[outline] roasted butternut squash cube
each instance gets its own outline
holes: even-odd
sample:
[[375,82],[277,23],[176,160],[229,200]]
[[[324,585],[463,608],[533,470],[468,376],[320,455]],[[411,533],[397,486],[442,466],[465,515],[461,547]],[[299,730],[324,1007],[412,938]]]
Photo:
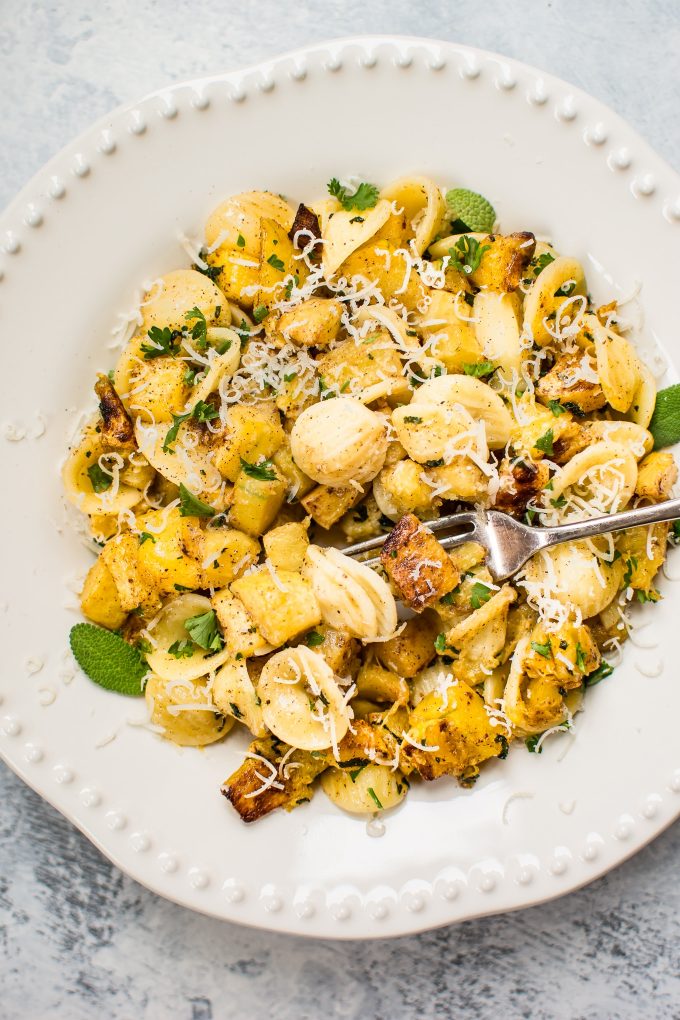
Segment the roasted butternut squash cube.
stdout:
[[84,583],[80,598],[83,614],[95,623],[112,630],[118,629],[123,623],[127,614],[121,605],[118,595],[118,590],[108,566],[99,557],[89,570]]
[[471,318],[469,306],[460,296],[443,290],[432,290],[429,295],[430,303],[427,310],[417,321],[417,327],[425,340],[429,342],[431,356],[444,363],[449,372],[462,372],[464,365],[477,362],[481,359],[482,353]]
[[436,654],[434,643],[441,629],[441,624],[434,610],[428,609],[418,616],[407,621],[403,631],[388,641],[375,646],[376,657],[384,667],[404,678],[412,678],[432,662]]
[[244,822],[253,822],[279,807],[289,811],[305,801],[311,800],[314,790],[313,781],[329,764],[325,755],[296,749],[289,755],[290,747],[273,737],[255,740],[249,747],[249,751],[268,760],[275,769],[286,755],[286,763],[292,763],[299,767],[286,770],[279,781],[282,788],[271,786],[258,795],[253,796],[263,785],[261,777],[263,766],[257,759],[247,758],[242,764],[223,784],[221,791],[234,807]]
[[461,776],[475,774],[483,761],[501,754],[505,747],[491,723],[482,698],[462,681],[455,682],[444,694],[434,690],[424,697],[410,713],[408,736],[414,743],[428,746],[433,750],[423,750],[404,740],[400,757],[415,767],[424,780],[433,780],[445,775]]
[[470,276],[471,281],[478,287],[504,293],[511,292],[517,289],[533,257],[536,245],[534,235],[528,232],[519,232],[508,235],[490,234],[479,242],[481,247],[488,246],[488,250],[483,254],[479,266]]
[[344,514],[362,499],[362,492],[354,487],[332,488],[323,485],[319,485],[301,499],[301,504],[317,524],[326,529],[330,529]]
[[357,344],[352,338],[332,349],[318,361],[318,371],[325,388],[332,391],[360,396],[363,391],[386,380],[390,380],[390,395],[407,398],[410,392],[408,384],[403,374],[401,359],[393,340],[387,330],[377,329]]
[[527,508],[527,504],[538,496],[548,483],[550,474],[547,464],[542,461],[536,462],[505,458],[501,462],[499,470],[499,483],[493,507],[509,514],[521,516]]
[[282,569],[292,571],[299,571],[304,561],[306,550],[309,544],[309,538],[305,525],[300,522],[290,522],[279,526],[266,533],[264,537],[264,547],[267,556],[276,569]]
[[243,469],[236,478],[229,515],[229,520],[232,526],[252,536],[262,536],[275,519],[285,499],[286,491],[286,483],[272,468],[268,473],[276,476],[271,478],[256,478]]
[[651,453],[643,459],[638,468],[638,475],[635,490],[636,495],[653,503],[669,499],[672,495],[673,489],[678,477],[678,468],[672,453],[668,452],[657,451]]
[[323,639],[320,643],[313,644],[314,651],[321,655],[337,676],[344,677],[354,676],[359,667],[359,654],[361,646],[358,640],[345,632],[333,629],[324,622],[315,627],[314,633]]
[[317,625],[321,620],[321,612],[312,588],[297,572],[285,570],[270,570],[264,567],[231,583],[231,592],[241,600],[260,633],[271,645],[278,647]]
[[340,326],[340,321],[343,310],[342,303],[332,298],[313,297],[302,302],[294,308],[282,314],[276,327],[285,340],[304,347],[314,346],[318,348],[328,346],[337,336]]
[[260,551],[259,542],[253,537],[235,529],[209,527],[204,531],[203,548],[201,564],[203,572],[201,587],[214,589],[224,587],[241,575],[246,568],[256,562]]
[[297,276],[300,283],[304,282],[308,272],[304,261],[293,258],[296,253],[285,226],[271,218],[261,218],[261,243],[259,281],[259,289],[255,299],[255,306],[262,305],[269,308],[278,300],[282,298],[287,276]]
[[225,589],[214,594],[210,600],[224,634],[225,644],[235,658],[245,658],[262,655],[272,651],[271,647],[259,632],[253,620],[248,613],[242,601]]
[[604,407],[607,401],[601,386],[597,378],[596,363],[594,358],[586,352],[580,351],[574,353],[566,354],[559,358],[551,370],[540,379],[536,387],[536,394],[539,400],[547,405],[550,400],[556,400],[563,405],[573,405],[580,412],[585,414]]
[[412,514],[406,514],[400,520],[386,539],[381,552],[381,562],[388,575],[397,588],[405,604],[417,612],[432,605],[456,586],[460,578],[446,552],[432,533]]
[[140,548],[138,536],[128,533],[124,533],[110,540],[105,546],[100,555],[100,559],[110,572],[118,594],[118,601],[122,610],[127,613],[141,606],[146,610],[152,610],[161,606],[156,580],[144,569],[139,556]]
[[202,560],[204,545],[204,536],[197,519],[181,516],[178,507],[170,511],[152,511],[138,518],[137,523],[142,535],[133,537],[138,546],[137,555],[140,566],[153,581],[154,586],[161,594],[174,592],[177,586],[193,589],[202,586]]
[[241,469],[241,459],[252,465],[263,459],[270,459],[284,442],[285,438],[278,410],[273,402],[266,401],[255,404],[239,404],[232,407],[229,412],[227,431],[218,437],[213,455],[214,464],[223,476],[234,483]]
[[297,467],[292,457],[289,440],[286,435],[283,445],[277,450],[272,459],[279,474],[286,480],[289,493],[288,497],[291,501],[299,500],[314,488],[316,483]]
[[184,379],[186,371],[186,363],[178,358],[162,356],[140,362],[136,361],[130,375],[130,389],[135,391],[131,402],[147,411],[156,423],[172,421],[172,413],[182,413],[191,392]]

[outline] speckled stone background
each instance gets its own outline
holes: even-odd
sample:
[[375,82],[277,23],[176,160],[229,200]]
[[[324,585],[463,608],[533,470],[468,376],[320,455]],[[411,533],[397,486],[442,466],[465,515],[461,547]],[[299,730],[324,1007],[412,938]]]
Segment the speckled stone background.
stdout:
[[[159,899],[119,873],[80,834],[5,769],[0,771],[0,1016],[6,1020],[83,1020],[99,1016],[111,1020],[217,1020],[221,1018],[291,1020],[403,1020],[512,1018],[614,1020],[680,1019],[680,824],[606,878],[565,899],[505,917],[485,919],[415,937],[366,944],[305,941],[251,931],[204,918]],[[390,32],[445,38],[495,50],[542,67],[593,93],[625,116],[676,168],[680,168],[680,2],[676,0],[482,0],[478,2],[411,0],[240,0],[62,0],[56,3],[0,0],[0,204],[4,204],[61,145],[115,105],[178,79],[241,66],[312,41],[348,34]]]

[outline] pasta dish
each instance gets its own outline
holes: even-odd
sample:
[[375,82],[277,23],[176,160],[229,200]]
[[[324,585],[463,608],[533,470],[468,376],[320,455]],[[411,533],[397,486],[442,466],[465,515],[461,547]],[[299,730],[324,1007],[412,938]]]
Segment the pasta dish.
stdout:
[[[124,693],[144,693],[152,729],[176,744],[201,747],[244,727],[252,739],[244,760],[221,789],[245,822],[310,800],[317,786],[342,810],[366,815],[398,805],[413,782],[452,776],[469,788],[489,760],[505,758],[513,741],[538,754],[549,735],[572,727],[588,687],[610,674],[627,634],[630,603],[657,601],[655,582],[673,526],[658,524],[544,550],[506,584],[494,584],[481,546],[469,541],[447,552],[424,522],[469,506],[493,507],[540,527],[668,499],[678,474],[672,453],[654,448],[655,379],[631,341],[620,306],[592,302],[581,263],[528,232],[503,233],[487,200],[462,188],[446,192],[426,177],[407,177],[383,187],[330,181],[325,199],[298,206],[271,192],[249,192],[229,198],[212,211],[191,268],[179,268],[154,281],[141,301],[135,327],[112,372],[96,377],[97,409],[72,446],[62,471],[66,496],[85,516],[97,556],[84,581],[80,602],[87,621],[71,631],[73,654],[93,680]],[[385,534],[376,568],[342,553],[341,546]]]

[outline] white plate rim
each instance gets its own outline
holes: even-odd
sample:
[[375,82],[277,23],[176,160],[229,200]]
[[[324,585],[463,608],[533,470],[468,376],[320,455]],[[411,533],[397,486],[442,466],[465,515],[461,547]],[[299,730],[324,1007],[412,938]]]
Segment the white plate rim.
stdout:
[[[280,75],[304,81],[307,62],[318,58],[325,73],[332,75],[352,61],[367,69],[386,57],[406,71],[415,61],[425,61],[433,74],[454,60],[462,77],[493,76],[492,87],[507,93],[531,84],[525,98],[532,105],[552,104],[556,118],[569,123],[587,111],[590,124],[584,131],[583,144],[598,148],[614,174],[628,175],[633,198],[657,206],[659,213],[670,223],[680,223],[680,178],[623,119],[597,100],[569,84],[508,57],[452,43],[401,36],[357,36],[308,46],[240,70],[186,81],[153,92],[106,115],[57,153],[25,186],[0,217],[0,252],[9,260],[21,252],[21,235],[41,226],[41,207],[46,189],[57,202],[68,164],[71,184],[90,175],[92,159],[107,156],[111,125],[141,136],[145,129],[145,109],[161,100],[165,105],[165,116],[172,119],[174,96],[191,91],[191,105],[200,112],[211,87],[219,83],[233,86],[232,101],[242,102],[251,89],[264,94],[275,88]],[[540,891],[538,883],[524,889],[520,901],[492,885],[475,889],[475,903],[469,902],[461,913],[451,895],[449,916],[427,917],[431,913],[415,891],[400,899],[398,909],[390,909],[387,921],[376,911],[366,913],[366,930],[346,930],[347,912],[342,901],[330,902],[325,916],[305,925],[279,915],[276,906],[262,901],[258,910],[246,914],[238,909],[239,897],[215,906],[188,887],[180,895],[139,866],[133,855],[121,853],[94,833],[85,816],[62,797],[63,785],[50,789],[34,767],[40,760],[22,757],[16,739],[21,733],[24,721],[7,714],[0,721],[0,755],[14,772],[65,816],[120,869],[160,895],[201,912],[251,926],[312,936],[376,938],[415,932],[456,921],[541,903],[583,886],[630,857],[680,816],[680,798],[649,816],[646,828],[636,825],[634,834],[616,836],[606,853],[584,860],[587,872]],[[674,771],[665,784],[674,793],[680,793],[680,768]],[[632,166],[643,165],[644,173],[629,172]],[[618,138],[616,147],[609,144],[608,133]]]

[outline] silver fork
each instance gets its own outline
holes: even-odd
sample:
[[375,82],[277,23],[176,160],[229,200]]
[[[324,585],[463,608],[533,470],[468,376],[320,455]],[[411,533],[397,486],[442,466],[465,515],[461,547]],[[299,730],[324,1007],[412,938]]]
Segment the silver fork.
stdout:
[[[487,566],[495,581],[502,581],[516,573],[536,552],[552,546],[638,526],[680,519],[680,497],[662,503],[548,528],[533,528],[500,511],[479,509],[475,511],[458,513],[422,523],[433,532],[457,528],[457,533],[443,538],[440,545],[448,549],[468,541],[476,541],[488,551]],[[388,535],[384,535],[341,549],[346,555],[359,556],[383,545]],[[371,566],[378,565],[379,557],[362,561]]]

